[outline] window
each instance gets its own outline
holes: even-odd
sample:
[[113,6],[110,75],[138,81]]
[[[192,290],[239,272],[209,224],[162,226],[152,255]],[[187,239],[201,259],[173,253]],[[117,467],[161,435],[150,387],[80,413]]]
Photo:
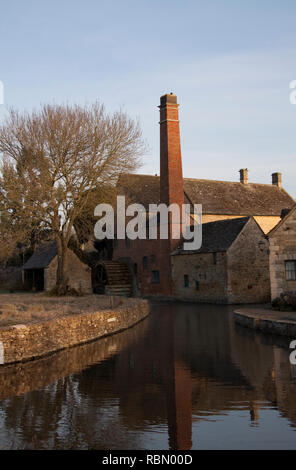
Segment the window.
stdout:
[[135,367],[135,362],[133,353],[130,353],[129,356],[129,367],[130,369],[134,369]]
[[117,235],[114,235],[113,246],[115,249],[116,247],[117,249],[118,245]]
[[195,286],[197,291],[199,290],[199,282],[197,279],[195,282]]
[[291,280],[296,280],[296,261],[287,261],[285,262],[286,280],[290,281]]
[[152,271],[152,277],[151,282],[154,283],[160,283],[160,278],[159,271]]
[[143,269],[147,269],[148,267],[148,258],[149,257],[145,256],[143,258]]
[[186,273],[184,276],[184,287],[187,288],[189,287],[189,277]]
[[213,264],[216,265],[217,263],[217,253],[213,253]]
[[131,244],[130,240],[127,236],[125,239],[125,242],[126,248],[130,248]]

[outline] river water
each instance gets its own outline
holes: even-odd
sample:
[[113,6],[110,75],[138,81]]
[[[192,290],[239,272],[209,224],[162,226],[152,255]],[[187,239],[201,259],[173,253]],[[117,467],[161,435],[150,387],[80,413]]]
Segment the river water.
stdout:
[[259,334],[233,324],[233,307],[174,303],[154,303],[151,308],[151,315],[133,328],[108,338],[60,352],[43,359],[0,368],[0,449],[182,449],[296,449],[296,371],[289,361],[289,339]]

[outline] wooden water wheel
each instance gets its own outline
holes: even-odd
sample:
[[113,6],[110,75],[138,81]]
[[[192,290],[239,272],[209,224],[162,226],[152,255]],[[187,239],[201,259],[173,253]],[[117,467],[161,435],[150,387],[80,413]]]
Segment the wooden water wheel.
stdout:
[[95,291],[99,293],[104,293],[107,295],[130,296],[132,295],[132,276],[129,269],[126,264],[115,261],[109,261],[105,260],[98,263],[96,267]]

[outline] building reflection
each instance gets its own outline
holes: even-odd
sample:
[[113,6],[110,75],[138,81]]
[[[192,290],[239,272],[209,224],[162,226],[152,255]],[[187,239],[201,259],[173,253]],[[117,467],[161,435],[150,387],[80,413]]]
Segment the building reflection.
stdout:
[[167,430],[167,446],[173,450],[187,450],[192,448],[192,429],[193,423],[207,419],[215,420],[218,416],[237,410],[248,410],[251,426],[260,426],[260,411],[267,406],[276,407],[294,428],[296,424],[296,408],[295,401],[296,383],[290,370],[288,340],[264,336],[234,325],[230,308],[224,307],[171,304],[154,305],[152,315],[131,329],[109,338],[58,353],[50,357],[29,363],[4,367],[0,371],[0,437],[2,446],[17,448],[68,448],[123,449],[149,448],[149,432],[159,433]]

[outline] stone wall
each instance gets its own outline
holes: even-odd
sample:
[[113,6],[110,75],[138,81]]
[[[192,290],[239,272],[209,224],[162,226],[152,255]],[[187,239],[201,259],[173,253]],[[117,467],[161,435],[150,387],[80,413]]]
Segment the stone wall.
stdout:
[[[199,253],[201,254],[187,252],[180,254],[171,256],[172,268],[173,290],[173,295],[182,300],[215,303],[227,303],[226,274],[226,253]],[[188,275],[189,282],[189,286],[185,288],[184,275]]]
[[23,284],[22,279],[22,267],[16,267],[12,266],[6,268],[0,269],[0,288],[3,289],[21,289]]
[[83,343],[121,331],[130,327],[137,323],[149,314],[149,305],[146,300],[134,299],[127,299],[124,305],[113,310],[102,310],[97,312],[67,316],[41,323],[33,323],[25,325],[17,325],[0,328],[0,363],[5,364],[27,360],[46,355],[59,350],[72,346]]
[[[243,310],[238,310],[234,312],[234,318],[235,322],[245,327],[250,328],[255,330],[259,330],[265,333],[276,335],[286,336],[292,339],[296,338],[296,322],[292,321],[287,318],[285,319],[286,312],[281,312],[282,315],[277,318],[272,317],[268,318],[268,314],[264,312],[269,312],[268,310],[264,311],[263,308],[261,315],[255,311],[247,311]],[[271,315],[275,313],[272,310]],[[277,314],[280,312],[276,312]]]
[[269,256],[270,266],[271,296],[273,299],[279,296],[282,292],[289,291],[296,291],[296,281],[290,281],[286,280],[285,265],[285,261],[294,260],[296,261],[296,211],[294,210],[288,218],[284,220],[282,224],[269,236],[270,246],[270,258]]
[[[68,271],[69,283],[70,287],[75,289],[84,293],[92,293],[91,268],[85,264],[81,262],[77,256],[70,250],[68,250]],[[48,267],[44,271],[44,289],[48,291],[55,287],[56,283],[57,268],[58,262],[57,255],[51,262]]]
[[269,246],[268,241],[261,230],[253,219],[250,219],[228,251],[227,256],[228,299],[228,303],[255,303],[270,302],[270,297],[269,259]]
[[96,341],[59,351],[49,356],[41,357],[33,361],[20,362],[0,367],[0,400],[13,396],[22,395],[30,391],[40,389],[68,375],[77,373],[93,364],[104,361],[135,344],[146,332],[150,320],[147,318],[128,330],[114,335],[110,335]]

